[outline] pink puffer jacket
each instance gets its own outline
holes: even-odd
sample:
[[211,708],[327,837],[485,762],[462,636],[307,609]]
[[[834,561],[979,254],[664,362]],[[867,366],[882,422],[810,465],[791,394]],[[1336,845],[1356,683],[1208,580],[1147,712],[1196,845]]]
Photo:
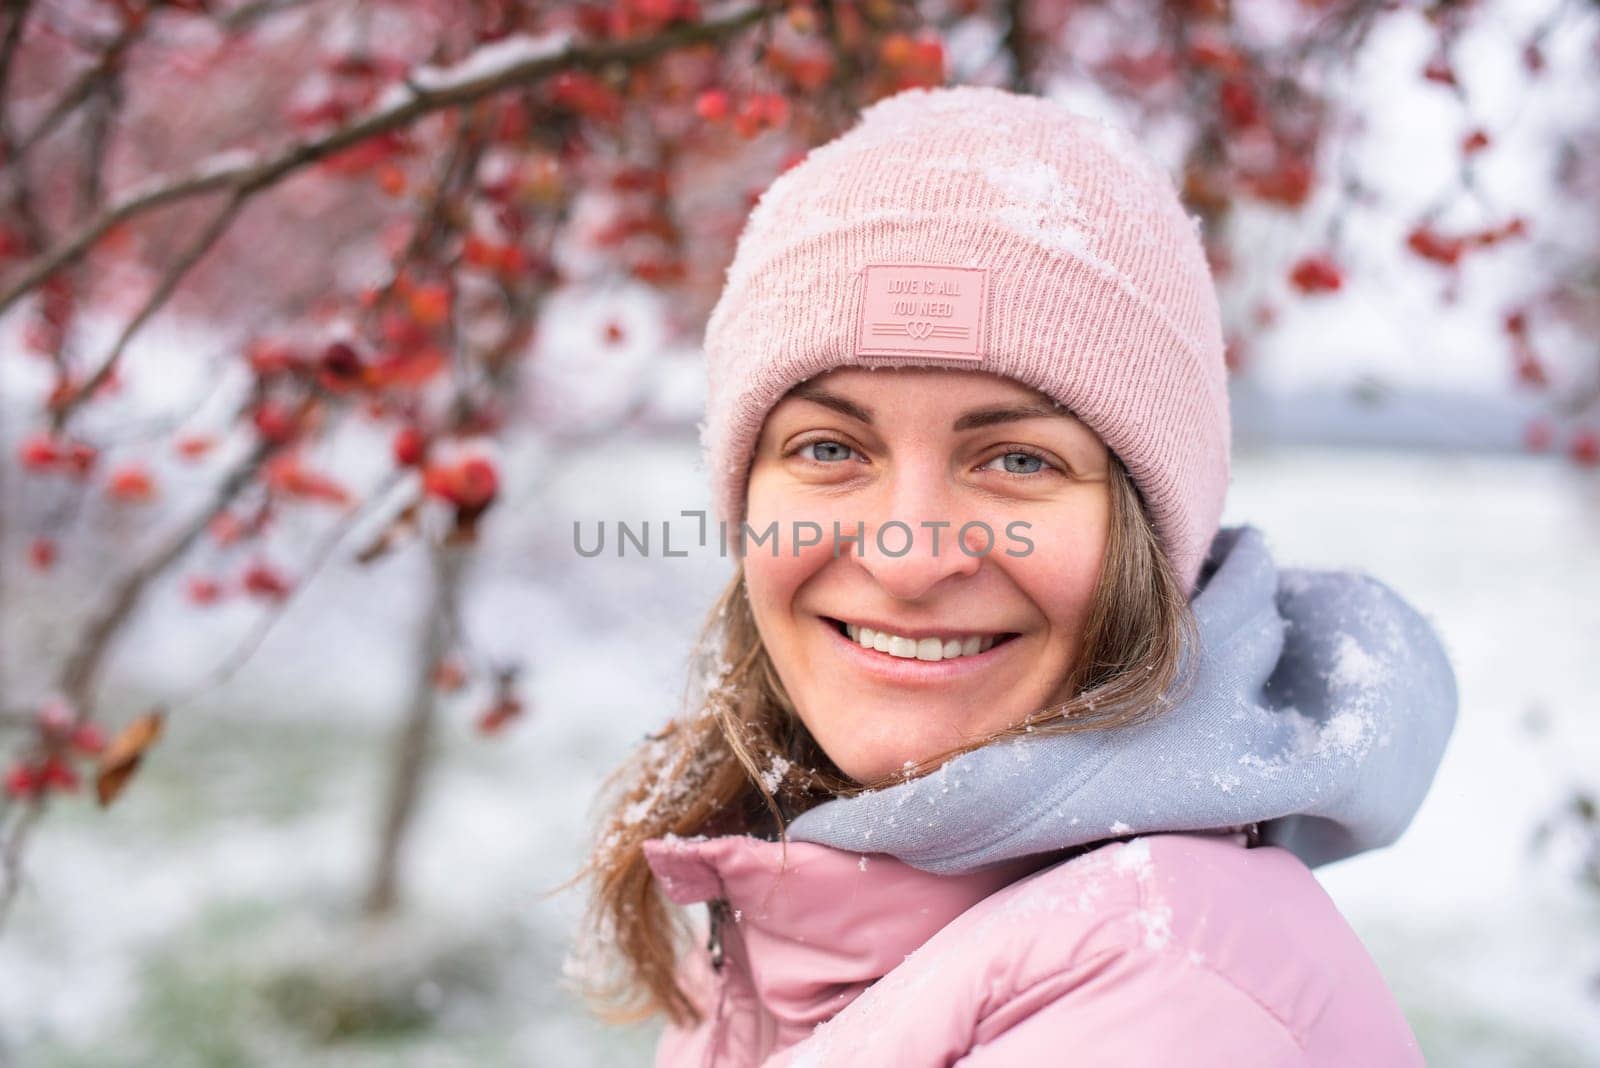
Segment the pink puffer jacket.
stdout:
[[703,947],[685,959],[684,978],[706,1010],[706,1022],[690,1030],[668,1026],[657,1049],[656,1068],[763,1066],[1024,1066],[1064,1064],[1120,1068],[1180,1064],[1193,1068],[1308,1066],[1382,1068],[1423,1064],[1417,1043],[1373,960],[1304,863],[1282,847],[1246,848],[1242,833],[1160,833],[1104,845],[1070,859],[1021,858],[989,871],[953,876],[926,873],[884,854],[856,854],[813,843],[790,842],[780,879],[781,844],[746,836],[650,839],[645,854],[669,898],[682,905],[708,901],[720,944],[721,967]]

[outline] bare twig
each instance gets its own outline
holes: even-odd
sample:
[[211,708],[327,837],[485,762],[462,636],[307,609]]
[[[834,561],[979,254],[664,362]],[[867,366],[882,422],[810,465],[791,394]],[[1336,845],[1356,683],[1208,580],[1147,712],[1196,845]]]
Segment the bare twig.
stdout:
[[9,87],[9,76],[23,33],[31,6],[31,0],[16,0],[5,4],[8,16],[4,38],[0,38],[0,100],[4,100]]
[[191,244],[164,273],[160,282],[134,317],[121,332],[108,356],[92,374],[51,412],[52,428],[59,432],[72,413],[89,398],[114,369],[134,335],[168,300],[183,278],[225,232],[248,201],[244,194],[236,191]]
[[412,232],[405,248],[396,259],[389,278],[378,292],[370,307],[370,313],[375,317],[387,304],[409,265],[432,250],[447,218],[451,195],[461,185],[470,186],[470,181],[461,182],[460,175],[472,176],[485,146],[476,135],[481,131],[471,122],[462,122],[452,143],[449,154],[422,214],[422,219]]
[[168,569],[203,534],[214,517],[226,508],[251,480],[276,446],[261,440],[227,475],[218,486],[208,507],[203,509],[151,556],[122,577],[104,610],[89,624],[69,658],[59,680],[60,693],[87,719],[92,717],[90,692],[102,661],[117,630],[137,606],[148,584]]
[[256,24],[272,16],[307,6],[315,0],[255,0],[216,18],[217,23],[229,32],[237,33],[253,28]]
[[1007,23],[1004,39],[1005,50],[1010,56],[1012,66],[1011,91],[1021,93],[1036,93],[1035,76],[1035,58],[1031,43],[1028,38],[1026,22],[1026,0],[1007,0],[1005,7]]
[[[264,614],[243,641],[208,674],[178,697],[161,703],[170,713],[227,682],[250,658],[274,626],[286,614],[287,598],[277,606],[275,611]],[[307,579],[321,570],[348,534],[364,516],[374,510],[374,502],[383,502],[407,473],[397,470],[389,474],[384,481],[366,497],[366,506],[352,513],[326,533],[312,554],[310,563],[297,577],[293,591],[304,589]]]
[[[4,828],[4,842],[3,853],[0,857],[0,912],[0,930],[3,928],[21,886],[23,848],[28,834],[42,816],[45,804],[44,798],[32,798],[27,802],[16,807],[17,815],[9,821],[10,826],[5,826],[5,821],[0,821],[0,827]],[[6,816],[11,814],[7,809]]]
[[109,42],[96,61],[80,73],[61,95],[30,132],[22,136],[14,148],[13,162],[50,134],[64,119],[95,94],[99,85],[114,74],[120,67],[124,54],[142,32],[141,24],[125,26],[119,34]]

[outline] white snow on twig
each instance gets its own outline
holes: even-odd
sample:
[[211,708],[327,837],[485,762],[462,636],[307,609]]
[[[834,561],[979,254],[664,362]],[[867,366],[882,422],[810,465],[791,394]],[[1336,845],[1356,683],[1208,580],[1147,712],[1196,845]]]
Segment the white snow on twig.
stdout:
[[410,81],[428,91],[454,88],[466,83],[493,76],[521,65],[550,58],[565,49],[575,39],[572,30],[561,28],[536,36],[524,34],[512,35],[479,47],[460,61],[448,67],[420,67],[410,73]]
[[409,72],[404,80],[390,85],[373,105],[379,114],[409,104],[416,96],[414,88],[427,92],[450,90],[480,79],[492,77],[525,63],[541,61],[558,54],[576,40],[571,30],[562,28],[536,36],[517,34],[484,45],[449,67],[419,67]]

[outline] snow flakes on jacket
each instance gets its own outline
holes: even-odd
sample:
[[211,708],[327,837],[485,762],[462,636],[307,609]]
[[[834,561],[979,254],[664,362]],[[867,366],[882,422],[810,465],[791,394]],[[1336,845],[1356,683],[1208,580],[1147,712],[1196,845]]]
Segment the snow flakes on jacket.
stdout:
[[721,967],[713,970],[704,951],[689,957],[686,976],[707,1018],[698,1028],[666,1030],[657,1049],[656,1068],[850,1066],[1027,1066],[1071,1063],[1101,1067],[1413,1066],[1423,1064],[1414,1038],[1373,961],[1304,863],[1278,846],[1245,849],[1243,834],[1156,834],[1116,843],[1040,868],[1038,858],[1015,860],[985,872],[938,876],[883,855],[856,855],[809,843],[789,843],[787,868],[779,875],[782,845],[746,836],[651,840],[646,855],[670,898],[680,904],[725,900]]

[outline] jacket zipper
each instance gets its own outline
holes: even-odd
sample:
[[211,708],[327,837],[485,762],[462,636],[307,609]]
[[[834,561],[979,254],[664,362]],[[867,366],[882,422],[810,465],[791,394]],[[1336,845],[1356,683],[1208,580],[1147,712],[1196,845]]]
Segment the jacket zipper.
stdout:
[[723,935],[723,928],[729,909],[729,903],[720,897],[708,901],[709,923],[709,932],[706,946],[715,978],[717,996],[703,1061],[703,1068],[712,1068],[718,1059],[720,1042],[722,1037],[724,1009],[727,981]]

